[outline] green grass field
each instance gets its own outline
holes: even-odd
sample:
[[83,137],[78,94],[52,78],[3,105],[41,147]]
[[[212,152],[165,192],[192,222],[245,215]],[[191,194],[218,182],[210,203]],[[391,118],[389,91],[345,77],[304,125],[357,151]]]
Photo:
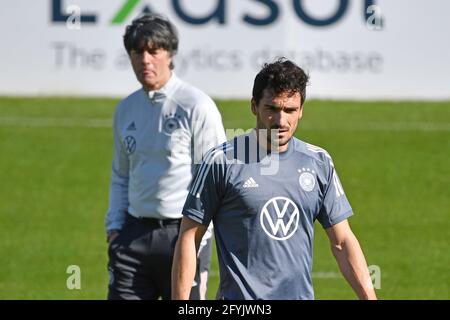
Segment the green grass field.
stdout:
[[[112,143],[110,122],[117,99],[46,98],[4,98],[0,99],[0,257],[0,299],[105,299],[108,283],[106,246],[103,223],[107,207]],[[381,299],[449,299],[450,269],[450,161],[450,102],[356,102],[308,101],[296,137],[329,150],[333,158],[345,190],[355,212],[350,222],[363,248],[369,265],[379,265],[381,272],[381,288],[376,292]],[[354,299],[355,295],[340,275],[323,230],[317,225],[315,242],[313,279],[317,299]],[[247,101],[217,101],[227,129],[249,129],[255,124]],[[68,265],[78,265],[81,269],[81,290],[69,290],[66,286]],[[213,298],[218,284],[217,263],[214,259],[208,297]]]

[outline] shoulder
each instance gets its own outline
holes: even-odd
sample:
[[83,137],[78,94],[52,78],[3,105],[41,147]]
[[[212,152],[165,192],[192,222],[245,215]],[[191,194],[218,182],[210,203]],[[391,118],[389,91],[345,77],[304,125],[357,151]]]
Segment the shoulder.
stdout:
[[329,164],[333,166],[332,158],[331,157],[327,150],[319,146],[318,146],[305,142],[294,137],[295,152],[299,153],[317,162],[327,165]]
[[115,110],[116,116],[120,116],[119,115],[124,113],[125,112],[129,112],[130,110],[135,108],[134,106],[138,105],[143,102],[144,93],[142,88],[141,88],[132,93],[118,103]]
[[210,150],[215,157],[217,163],[225,164],[228,167],[232,167],[236,165],[249,164],[258,162],[258,143],[255,137],[256,137],[253,132],[238,135],[227,141],[221,144]]
[[213,100],[206,93],[194,86],[178,78],[178,84],[177,88],[174,93],[172,98],[176,101],[177,104],[186,109],[189,109],[193,111],[201,111],[199,112],[215,110],[217,107]]
[[296,139],[295,142],[295,151],[297,155],[296,160],[296,164],[301,164],[301,168],[306,168],[306,170],[313,170],[316,174],[318,179],[324,184],[331,179],[335,170],[332,158],[328,152],[328,151],[321,147]]
[[203,162],[205,164],[226,164],[230,159],[230,155],[234,154],[233,153],[233,149],[234,144],[231,141],[227,141],[223,143],[216,146],[212,148],[207,152],[205,154]]

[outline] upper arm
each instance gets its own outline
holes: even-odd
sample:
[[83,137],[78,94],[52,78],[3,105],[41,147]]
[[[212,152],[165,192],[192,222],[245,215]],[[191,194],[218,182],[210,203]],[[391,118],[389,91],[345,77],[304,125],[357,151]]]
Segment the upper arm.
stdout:
[[346,219],[342,221],[325,229],[331,245],[333,248],[337,248],[342,246],[342,244],[346,242],[350,237],[353,237],[353,233],[351,229],[347,219]]
[[203,156],[208,150],[226,141],[226,136],[222,121],[221,115],[216,105],[211,98],[202,95],[198,100],[193,112],[192,126],[194,141],[194,146],[199,156]]
[[119,106],[115,112],[113,122],[113,163],[112,170],[113,168],[113,173],[121,177],[128,177],[129,173],[129,159],[123,145],[122,136],[120,132],[120,120],[119,122],[120,115],[120,111]]
[[345,220],[353,214],[353,212],[339,179],[330,156],[326,153],[324,164],[325,169],[322,176],[323,200],[321,207],[317,216],[318,220],[325,229],[327,229]]
[[197,222],[193,220],[188,217],[184,216],[182,219],[180,229],[180,234],[179,238],[185,240],[190,240],[194,239],[197,250],[198,250],[199,246],[204,235],[208,227],[204,225]]
[[212,149],[205,157],[205,159],[199,168],[192,182],[182,211],[183,215],[200,224],[208,225],[220,208],[222,198],[224,193],[226,174],[224,155],[222,148]]

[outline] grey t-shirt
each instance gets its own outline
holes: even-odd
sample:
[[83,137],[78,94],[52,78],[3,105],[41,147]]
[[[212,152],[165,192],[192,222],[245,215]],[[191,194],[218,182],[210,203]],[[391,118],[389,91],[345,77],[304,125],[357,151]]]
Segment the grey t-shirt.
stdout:
[[[183,210],[184,215],[206,226],[212,219],[215,229],[220,272],[219,298],[230,299],[315,299],[311,279],[314,231],[314,222],[317,218],[323,227],[327,228],[342,221],[352,215],[352,210],[340,183],[330,156],[325,150],[294,138],[290,140],[288,150],[282,153],[264,154],[256,141],[255,131],[249,134],[240,136],[213,149],[207,154],[194,179]],[[267,170],[268,166],[272,166],[272,170]]]

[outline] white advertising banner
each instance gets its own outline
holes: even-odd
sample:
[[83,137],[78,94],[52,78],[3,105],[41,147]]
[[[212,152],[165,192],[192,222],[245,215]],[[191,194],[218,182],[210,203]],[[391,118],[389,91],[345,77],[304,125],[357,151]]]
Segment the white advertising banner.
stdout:
[[125,26],[143,12],[151,11],[164,14],[177,26],[180,36],[180,49],[175,61],[175,73],[216,98],[249,98],[254,77],[264,62],[269,62],[282,55],[293,60],[309,72],[311,78],[308,97],[343,99],[450,99],[450,18],[450,1],[446,0],[180,0],[17,0],[3,3],[0,13],[0,27],[2,38],[0,62],[0,95],[71,95],[94,96],[125,96],[139,87],[130,66],[122,41]]

